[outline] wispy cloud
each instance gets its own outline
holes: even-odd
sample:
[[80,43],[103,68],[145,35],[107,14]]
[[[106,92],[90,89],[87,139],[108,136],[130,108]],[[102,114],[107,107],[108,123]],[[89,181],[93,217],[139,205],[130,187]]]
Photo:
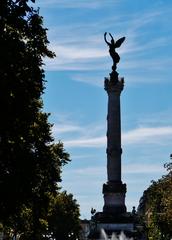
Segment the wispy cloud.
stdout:
[[[106,124],[98,122],[83,126],[81,123],[79,125],[76,121],[75,123],[71,121],[69,116],[62,115],[58,114],[58,121],[54,124],[53,129],[53,134],[57,140],[60,139],[63,141],[66,148],[101,148],[106,146],[107,139],[105,135],[106,131]],[[158,119],[156,113],[148,118],[144,117],[145,121],[139,121],[135,124],[141,124],[140,126],[134,129],[131,129],[122,133],[122,144],[127,146],[133,144],[137,145],[142,144],[146,145],[149,144],[161,145],[168,144],[168,142],[172,140],[172,126],[170,125],[170,121],[169,117],[171,114],[169,111],[164,113],[158,113]],[[169,118],[167,122],[161,121],[165,118]]]
[[70,44],[64,45],[62,45],[54,43],[54,45],[51,45],[51,49],[55,52],[57,56],[54,60],[50,59],[45,59],[45,63],[47,71],[48,70],[90,70],[94,70],[98,69],[98,66],[94,65],[99,59],[102,59],[108,55],[106,50],[99,47],[100,46],[94,47],[93,45],[85,46],[84,45],[79,47],[76,42],[76,44],[73,43],[70,47]]
[[114,4],[119,2],[119,0],[111,0],[105,1],[93,0],[95,1],[89,0],[81,0],[83,1],[74,0],[70,1],[66,0],[45,0],[37,3],[42,7],[55,8],[55,7],[62,8],[88,8],[95,9],[100,8]]
[[[162,145],[167,144],[166,141],[168,141],[172,139],[172,129],[171,125],[166,127],[140,127],[136,129],[131,130],[122,134],[122,141],[123,145],[138,144],[155,144]],[[68,140],[62,139],[64,141],[65,147],[71,148],[75,147],[80,148],[98,148],[105,147],[106,145],[106,137],[104,136],[96,136],[98,137],[92,136],[86,137],[82,135],[82,136],[76,139],[72,139]]]
[[159,144],[164,144],[164,139],[172,139],[172,126],[169,126],[165,127],[140,127],[140,128],[129,131],[123,134],[122,137],[124,144],[133,144],[133,143],[137,144],[141,143],[148,144],[152,143]]
[[104,81],[104,77],[106,73],[103,74],[103,72],[98,74],[97,75],[94,71],[93,74],[94,75],[91,75],[85,72],[85,74],[74,74],[72,77],[73,80],[75,81],[82,82],[88,84],[90,84],[94,86],[103,87]]
[[59,134],[67,133],[72,132],[81,132],[82,130],[82,128],[81,127],[77,125],[67,124],[66,125],[62,124],[57,125],[57,124],[53,126],[53,131],[54,135]]
[[57,45],[59,46],[52,46],[52,50],[57,53],[58,57],[61,58],[63,57],[63,59],[79,60],[86,59],[90,59],[94,58],[94,59],[103,57],[107,56],[107,51],[106,51],[102,49],[97,48],[97,49],[90,46],[89,47],[81,48],[77,47],[79,46],[63,46]]
[[128,165],[124,164],[123,170],[124,174],[142,174],[159,173],[163,173],[164,171],[163,166],[156,164],[147,164],[141,163],[143,164],[130,164]]
[[105,146],[106,140],[106,138],[104,137],[98,137],[96,138],[81,139],[73,140],[69,140],[65,141],[64,139],[64,143],[66,147],[83,147],[98,148],[104,146]]
[[[163,174],[164,173],[164,169],[162,165],[158,164],[151,164],[138,163],[134,164],[124,164],[123,169],[123,174],[144,174],[159,173]],[[99,176],[105,176],[106,174],[106,166],[94,166],[96,167],[91,166],[89,167],[74,169],[72,169],[65,171],[65,174],[69,176],[74,174],[75,176],[75,173],[78,177],[81,176],[84,178],[86,177],[84,176],[97,178]],[[90,178],[90,181],[93,181],[93,178]]]

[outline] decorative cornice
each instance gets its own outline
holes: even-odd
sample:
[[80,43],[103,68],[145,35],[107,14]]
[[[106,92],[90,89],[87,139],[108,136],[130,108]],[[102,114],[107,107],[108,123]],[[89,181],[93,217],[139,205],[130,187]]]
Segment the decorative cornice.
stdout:
[[102,189],[103,194],[110,193],[126,193],[127,189],[126,184],[121,182],[109,182],[105,184],[103,184],[103,191]]
[[105,77],[104,84],[104,89],[108,92],[106,93],[114,92],[118,95],[120,95],[120,94],[124,87],[124,78],[118,78],[118,81],[114,81],[109,78]]

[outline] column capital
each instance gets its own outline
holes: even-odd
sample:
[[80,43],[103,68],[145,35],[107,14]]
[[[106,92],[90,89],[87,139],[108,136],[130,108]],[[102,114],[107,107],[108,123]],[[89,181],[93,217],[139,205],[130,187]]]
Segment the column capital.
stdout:
[[124,78],[118,78],[118,81],[114,81],[109,78],[105,77],[104,84],[104,88],[107,92],[109,94],[110,92],[114,92],[118,95],[120,95],[122,90],[123,90],[124,86]]

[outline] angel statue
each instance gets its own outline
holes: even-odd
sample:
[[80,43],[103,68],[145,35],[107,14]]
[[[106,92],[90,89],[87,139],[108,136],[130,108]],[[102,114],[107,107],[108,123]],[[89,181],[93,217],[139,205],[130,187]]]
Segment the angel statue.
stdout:
[[109,34],[111,38],[111,42],[108,42],[106,38],[107,32],[105,32],[104,35],[104,39],[107,44],[109,47],[109,51],[111,58],[112,56],[113,62],[113,66],[116,67],[116,64],[119,62],[120,58],[118,54],[115,50],[117,48],[119,48],[124,41],[125,39],[125,37],[123,37],[119,39],[115,42],[113,37],[112,36],[110,32]]

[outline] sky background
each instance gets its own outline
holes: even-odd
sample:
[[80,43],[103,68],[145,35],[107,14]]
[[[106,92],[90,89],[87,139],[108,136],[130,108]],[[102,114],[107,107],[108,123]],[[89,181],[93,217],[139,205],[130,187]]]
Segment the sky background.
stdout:
[[108,77],[111,71],[112,61],[109,55],[107,46],[103,38],[104,32],[110,32],[116,40],[121,37],[125,36],[126,40],[121,46],[118,52],[121,58],[118,67],[119,75],[125,79],[125,86],[121,96],[122,146],[123,150],[122,159],[122,179],[127,185],[126,203],[128,212],[132,210],[132,206],[137,206],[144,190],[149,186],[152,180],[156,180],[166,173],[163,167],[164,163],[169,161],[169,156],[172,151],[172,82],[171,77],[172,73],[172,0],[167,0],[37,0],[36,6],[40,6],[40,13],[44,18],[44,26],[48,28],[49,48],[57,54],[55,59],[45,59],[46,81],[46,88],[43,96],[44,104],[44,110],[51,113],[50,122],[54,123],[53,134],[55,141],[61,140],[64,144],[65,149],[70,153],[72,161],[63,169],[62,182],[63,189],[73,194],[80,206],[81,212],[81,218],[90,218],[91,206],[98,211],[102,211],[103,205],[102,185],[107,181],[106,166],[106,135],[107,95],[104,89],[104,77]]

